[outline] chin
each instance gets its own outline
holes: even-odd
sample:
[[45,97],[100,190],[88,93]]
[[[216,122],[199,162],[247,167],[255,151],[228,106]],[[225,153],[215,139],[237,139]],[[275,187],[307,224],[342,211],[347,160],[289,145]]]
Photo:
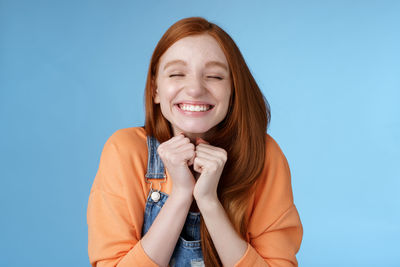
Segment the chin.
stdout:
[[190,134],[197,134],[199,135],[204,134],[208,132],[208,128],[207,130],[197,129],[183,129],[183,131],[182,129],[183,133]]
[[184,133],[191,134],[204,134],[208,132],[212,127],[208,126],[201,126],[197,125],[197,126],[188,127],[184,127],[180,128]]

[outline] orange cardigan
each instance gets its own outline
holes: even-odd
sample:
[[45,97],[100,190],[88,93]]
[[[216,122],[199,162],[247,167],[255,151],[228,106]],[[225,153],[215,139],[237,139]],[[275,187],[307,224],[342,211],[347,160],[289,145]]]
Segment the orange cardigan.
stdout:
[[[90,193],[87,211],[88,235],[88,252],[91,265],[100,267],[117,266],[158,266],[147,255],[141,245],[141,234],[146,198],[150,189],[149,184],[145,182],[145,176],[147,164],[147,148],[145,129],[138,127],[117,130],[107,141],[103,149],[98,170]],[[290,171],[287,161],[279,146],[271,136],[267,134],[265,166],[248,208],[250,219],[247,235],[248,249],[235,267],[256,266],[297,266],[296,254],[300,247],[303,231],[301,222],[293,200]],[[172,187],[172,183],[167,173],[166,183],[162,185],[162,192],[170,194]],[[158,189],[158,182],[156,181],[153,188]]]

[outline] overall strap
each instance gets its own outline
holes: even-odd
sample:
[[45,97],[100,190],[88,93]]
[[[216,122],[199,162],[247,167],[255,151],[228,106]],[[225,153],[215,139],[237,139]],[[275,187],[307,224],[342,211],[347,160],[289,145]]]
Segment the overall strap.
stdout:
[[165,169],[162,161],[157,152],[157,149],[160,144],[158,140],[152,136],[147,136],[148,155],[147,170],[145,177],[149,179],[164,179],[165,177]]

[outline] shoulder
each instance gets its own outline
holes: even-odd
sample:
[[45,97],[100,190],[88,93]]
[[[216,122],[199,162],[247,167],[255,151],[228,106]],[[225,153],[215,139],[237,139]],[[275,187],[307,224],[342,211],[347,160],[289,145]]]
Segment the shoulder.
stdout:
[[104,150],[110,149],[122,154],[127,153],[131,154],[136,152],[141,154],[146,151],[147,153],[147,139],[145,130],[141,127],[132,127],[120,129],[116,131],[109,137],[104,146]]
[[273,185],[275,187],[279,185],[284,186],[290,185],[291,181],[291,175],[289,165],[286,157],[280,146],[276,140],[270,135],[266,133],[266,152],[265,156],[264,167],[260,178],[260,182],[264,184],[268,188]]
[[[291,184],[291,175],[288,162],[281,148],[275,139],[267,133],[266,136],[266,152],[263,169],[256,183],[256,186],[254,191],[255,205],[262,206],[266,205],[270,213],[273,212],[280,213],[281,209],[284,209],[288,207],[292,204],[293,200]],[[262,207],[260,211],[261,211],[266,207]]]
[[276,161],[286,161],[287,164],[286,158],[280,146],[277,142],[271,135],[267,134],[266,135],[266,152],[265,161],[266,163],[270,163]]
[[144,128],[140,127],[128,127],[130,128],[126,128],[120,129],[116,131],[111,135],[107,141],[107,143],[110,143],[121,146],[128,146],[143,145],[143,143],[146,143],[146,134]]
[[147,138],[145,130],[141,127],[131,127],[117,130],[109,137],[104,146],[102,152],[101,161],[107,162],[111,165],[120,166],[126,168],[133,163],[141,165],[147,157]]
[[290,170],[288,162],[286,157],[281,147],[275,139],[270,135],[266,133],[266,139],[265,143],[266,149],[265,154],[264,165],[261,177],[260,178],[260,182],[269,183],[273,180],[277,180],[283,183],[290,183]]
[[144,165],[147,158],[147,141],[145,130],[140,127],[131,127],[117,130],[110,136],[104,145],[100,160],[100,168],[103,170],[117,172],[117,170],[124,170],[131,169],[130,166],[135,165],[135,167]]
[[117,130],[110,136],[104,145],[101,155],[99,166],[93,186],[93,190],[95,188],[118,195],[123,191],[122,188],[135,176],[136,172],[143,172],[146,164],[147,154],[147,146],[145,130],[140,127],[132,127]]
[[251,208],[252,210],[252,219],[249,227],[254,231],[253,234],[257,233],[258,234],[265,230],[265,228],[269,225],[293,205],[293,196],[291,182],[291,175],[288,162],[281,148],[275,139],[268,134],[266,136],[266,154],[265,156],[264,167],[256,183],[256,186],[254,192],[254,201]]

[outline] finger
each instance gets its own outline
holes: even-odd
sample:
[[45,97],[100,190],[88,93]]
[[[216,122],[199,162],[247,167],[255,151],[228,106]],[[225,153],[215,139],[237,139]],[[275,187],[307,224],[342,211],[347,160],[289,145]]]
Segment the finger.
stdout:
[[181,135],[185,136],[184,132],[178,129],[176,129],[176,135]]
[[226,160],[227,158],[227,153],[224,149],[208,145],[205,145],[204,144],[196,146],[196,154],[200,153],[204,153],[205,154],[213,157],[217,157]]
[[179,138],[173,140],[172,139],[170,143],[166,144],[166,147],[170,150],[175,150],[179,148],[183,147],[191,142],[190,141],[188,138],[183,137],[179,137]]
[[196,172],[203,173],[205,169],[206,170],[212,173],[213,173],[216,171],[221,170],[222,167],[223,169],[224,163],[221,159],[217,159],[213,160],[208,158],[209,157],[202,157],[196,156],[195,160],[194,158],[193,168]]
[[194,145],[190,143],[186,145],[178,148],[173,152],[175,154],[180,155],[185,159],[183,160],[189,161],[194,159],[196,155],[196,153],[195,155]]
[[195,153],[196,157],[200,157],[205,158],[211,160],[218,160],[222,158],[221,156],[216,154],[215,152],[206,150],[205,151],[201,150],[196,150]]
[[195,152],[192,150],[185,152],[184,157],[186,161],[188,166],[194,165],[193,164],[195,157]]
[[196,151],[195,154],[196,154],[196,158],[202,158],[209,162],[215,162],[219,165],[225,165],[227,158],[223,153],[214,153],[216,152],[211,153],[208,151]]
[[185,138],[184,137],[184,135],[183,134],[180,134],[176,135],[169,139],[167,142],[169,141],[173,141],[171,142],[178,140]]
[[211,145],[208,143],[200,143],[196,145],[196,147],[205,148],[211,149],[214,150],[223,150],[222,148]]
[[170,143],[186,143],[190,142],[190,139],[188,138],[183,135],[178,135],[170,139],[171,140],[173,141]]
[[182,136],[180,137],[174,137],[163,143],[159,145],[157,149],[158,153],[167,153],[170,151],[177,151],[175,150],[185,145],[190,143],[190,140],[184,140],[186,139]]
[[194,170],[199,173],[202,173],[204,164],[205,164],[204,159],[200,157],[196,157],[194,160],[193,167]]
[[191,159],[195,158],[195,152],[192,150],[187,150],[179,153],[175,153],[171,155],[170,160],[173,164],[186,165],[190,166],[189,163]]
[[190,158],[187,163],[189,167],[190,166],[194,164],[195,154],[196,153],[193,153],[193,157]]
[[194,144],[193,144],[189,142],[182,142],[184,143],[180,143],[174,146],[171,146],[170,149],[175,152],[180,152],[186,150],[191,150],[195,151],[195,147]]
[[219,170],[221,171],[224,167],[226,162],[225,158],[221,157],[213,157],[209,155],[201,154],[196,154],[196,157],[194,161],[194,166],[203,171],[206,170],[211,172],[215,172]]
[[214,163],[222,163],[222,161],[220,158],[216,157],[211,157],[208,155],[203,155],[205,154],[199,155],[196,154],[194,161],[194,166],[198,165],[203,169],[209,166],[210,165],[214,165]]

